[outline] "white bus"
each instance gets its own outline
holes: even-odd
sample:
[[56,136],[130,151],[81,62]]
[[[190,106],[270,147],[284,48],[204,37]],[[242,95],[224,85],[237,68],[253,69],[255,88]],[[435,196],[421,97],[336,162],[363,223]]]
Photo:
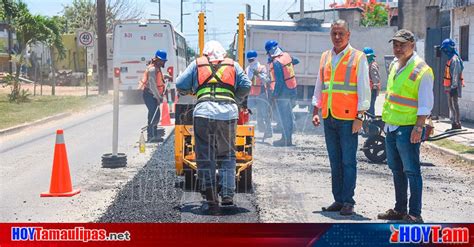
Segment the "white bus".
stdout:
[[151,20],[130,20],[120,21],[114,25],[113,42],[113,58],[114,80],[119,80],[120,88],[126,98],[129,97],[135,98],[137,96],[141,98],[141,94],[138,89],[138,82],[142,77],[146,67],[147,62],[151,60],[158,49],[166,50],[167,54],[167,60],[163,73],[168,73],[173,79],[168,88],[172,94],[170,100],[174,100],[175,83],[178,75],[184,71],[187,65],[186,50],[186,42],[183,35],[175,31],[170,21],[150,19]]

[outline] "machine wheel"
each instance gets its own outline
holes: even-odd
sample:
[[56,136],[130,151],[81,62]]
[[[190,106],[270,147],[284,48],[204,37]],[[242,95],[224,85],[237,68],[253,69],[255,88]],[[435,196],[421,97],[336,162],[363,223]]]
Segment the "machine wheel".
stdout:
[[385,139],[383,136],[377,135],[376,136],[372,136],[368,137],[366,141],[364,142],[363,151],[366,157],[371,161],[375,163],[381,163],[385,161],[386,160]]
[[185,190],[196,191],[198,188],[198,181],[195,175],[196,173],[196,171],[190,168],[185,168],[184,171],[184,175],[185,179],[184,184],[184,188]]
[[250,166],[242,172],[240,174],[240,178],[236,186],[238,194],[239,193],[244,193],[251,192],[252,190],[252,166]]

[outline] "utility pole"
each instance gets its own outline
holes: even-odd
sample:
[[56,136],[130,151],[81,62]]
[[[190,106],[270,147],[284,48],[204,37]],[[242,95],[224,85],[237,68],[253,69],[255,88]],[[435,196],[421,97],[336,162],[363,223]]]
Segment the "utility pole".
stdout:
[[181,0],[180,3],[181,14],[180,15],[180,22],[181,26],[180,24],[180,30],[182,34],[183,32],[183,0]]
[[270,20],[270,0],[267,0],[267,20]]
[[304,0],[300,0],[300,20],[304,18]]
[[159,19],[161,20],[161,0],[158,0],[158,5],[159,9],[158,14]]
[[251,8],[250,4],[246,4],[246,19],[249,20],[251,19]]
[[108,94],[107,76],[107,55],[106,32],[106,4],[105,0],[97,0],[97,25],[98,45],[98,57],[99,91],[100,94]]
[[262,20],[265,20],[265,5],[261,6],[263,7],[262,16]]

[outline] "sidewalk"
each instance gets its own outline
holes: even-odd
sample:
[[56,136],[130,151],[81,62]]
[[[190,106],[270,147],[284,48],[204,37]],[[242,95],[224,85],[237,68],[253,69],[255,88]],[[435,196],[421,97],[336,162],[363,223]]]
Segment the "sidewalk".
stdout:
[[[464,160],[469,163],[474,164],[474,133],[469,134],[465,134],[449,137],[440,141],[432,142],[424,142],[423,145],[427,145],[440,151],[441,152],[452,155]],[[444,132],[451,127],[451,123],[449,119],[446,118],[442,119],[437,120],[433,120],[434,130],[434,135],[440,134]],[[376,115],[381,115],[384,101],[385,99],[385,94],[381,93],[377,98],[376,102],[375,111]],[[467,129],[467,132],[474,132],[474,123],[468,122],[462,122],[463,129]]]

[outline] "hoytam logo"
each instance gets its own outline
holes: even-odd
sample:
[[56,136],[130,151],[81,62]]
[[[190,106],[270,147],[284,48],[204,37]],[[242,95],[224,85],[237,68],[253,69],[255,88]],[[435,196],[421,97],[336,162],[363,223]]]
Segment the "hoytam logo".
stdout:
[[84,242],[95,241],[131,241],[131,236],[128,231],[122,232],[112,233],[114,232],[108,232],[104,229],[86,229],[83,227],[76,227],[72,229],[45,229],[41,227],[11,227],[11,240],[14,241],[80,241]]
[[398,225],[398,227],[390,225],[391,232],[390,243],[432,243],[436,244],[441,243],[445,244],[452,243],[469,243],[469,229],[466,227],[460,227],[456,228],[448,227],[443,227],[440,225]]

